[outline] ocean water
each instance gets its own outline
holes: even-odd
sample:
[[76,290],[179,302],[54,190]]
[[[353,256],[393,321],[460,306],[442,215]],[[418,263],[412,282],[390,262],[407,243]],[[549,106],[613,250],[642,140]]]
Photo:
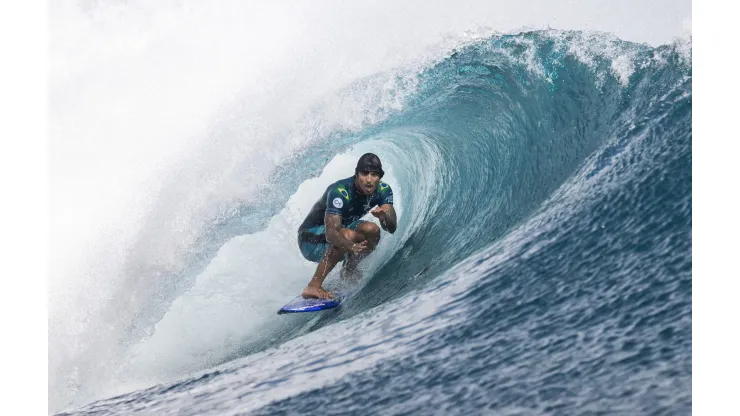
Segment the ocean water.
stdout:
[[[691,38],[681,38],[661,46],[625,41],[609,33],[551,29],[478,34],[452,40],[430,58],[382,69],[341,85],[303,107],[286,108],[296,119],[291,128],[263,130],[240,120],[255,111],[247,100],[214,110],[215,119],[192,154],[184,154],[164,174],[159,188],[148,188],[141,198],[153,201],[131,216],[139,227],[98,231],[109,243],[88,249],[106,262],[87,264],[75,285],[53,285],[50,310],[50,412],[60,414],[294,414],[308,411],[326,414],[691,414],[692,184],[692,93]],[[314,265],[303,260],[295,244],[295,230],[327,184],[350,175],[357,157],[369,150],[380,155],[395,195],[400,224],[395,235],[384,234],[379,249],[364,262],[361,288],[338,309],[315,314],[275,315],[278,307],[295,296],[310,278]]]

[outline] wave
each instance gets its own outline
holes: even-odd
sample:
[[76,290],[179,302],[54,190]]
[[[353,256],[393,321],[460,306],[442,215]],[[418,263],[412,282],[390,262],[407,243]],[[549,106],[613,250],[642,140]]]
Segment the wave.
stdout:
[[[627,42],[605,33],[548,30],[488,36],[465,43],[420,70],[379,73],[353,84],[339,94],[384,103],[355,128],[318,127],[316,141],[297,149],[262,180],[249,180],[250,198],[216,215],[193,241],[183,261],[173,268],[158,259],[129,272],[137,278],[127,284],[136,297],[148,300],[133,306],[107,307],[131,311],[118,323],[123,329],[115,338],[117,364],[97,373],[93,368],[109,356],[74,361],[74,369],[60,371],[85,400],[168,381],[276,346],[323,327],[360,316],[375,307],[407,299],[418,291],[431,293],[454,280],[466,283],[452,303],[470,315],[462,321],[481,332],[481,322],[497,326],[484,317],[498,315],[505,329],[540,312],[562,304],[544,301],[540,291],[564,292],[558,302],[577,306],[598,288],[609,294],[625,273],[640,273],[646,278],[629,280],[637,285],[681,284],[690,279],[691,147],[691,39],[657,47]],[[394,235],[385,235],[378,250],[365,263],[363,289],[336,314],[285,318],[275,316],[276,307],[299,291],[313,271],[294,246],[296,228],[326,184],[350,175],[357,157],[368,150],[381,156],[398,205],[399,227]],[[494,306],[503,302],[511,307],[514,295],[518,306],[506,312]],[[150,220],[150,233],[157,232],[158,217]],[[564,288],[567,281],[582,287]]]

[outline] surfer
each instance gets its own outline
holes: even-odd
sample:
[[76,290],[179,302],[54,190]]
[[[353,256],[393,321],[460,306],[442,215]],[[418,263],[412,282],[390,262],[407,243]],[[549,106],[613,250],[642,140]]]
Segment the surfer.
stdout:
[[357,268],[358,264],[375,249],[380,239],[380,228],[373,222],[359,219],[369,212],[378,219],[383,229],[391,233],[395,232],[397,224],[396,212],[393,207],[393,194],[390,185],[380,180],[384,174],[379,157],[371,152],[360,156],[353,176],[336,182],[330,185],[314,205],[298,231],[298,243],[301,253],[307,260],[318,263],[314,276],[302,293],[302,298],[330,298],[334,295],[322,288],[323,281],[340,260],[345,260],[339,276],[343,279],[359,279],[361,275]]

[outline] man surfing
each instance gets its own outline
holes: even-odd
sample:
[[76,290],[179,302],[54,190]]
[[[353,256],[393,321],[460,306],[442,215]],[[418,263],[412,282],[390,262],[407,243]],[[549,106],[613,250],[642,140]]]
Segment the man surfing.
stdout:
[[380,229],[374,222],[359,220],[368,212],[378,218],[383,229],[391,233],[395,232],[397,224],[396,212],[393,207],[393,195],[391,186],[379,180],[385,175],[379,157],[372,153],[366,153],[359,159],[353,176],[336,182],[330,185],[314,205],[298,231],[298,243],[301,253],[307,260],[318,263],[314,276],[302,293],[302,298],[332,298],[333,294],[323,289],[322,282],[339,261],[344,259],[344,264],[339,276],[343,278],[359,279],[360,275],[357,265],[374,250],[380,240]]

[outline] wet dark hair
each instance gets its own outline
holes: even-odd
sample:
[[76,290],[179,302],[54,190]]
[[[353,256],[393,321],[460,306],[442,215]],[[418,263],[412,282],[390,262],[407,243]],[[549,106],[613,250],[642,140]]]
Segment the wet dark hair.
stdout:
[[374,172],[378,173],[381,178],[385,174],[382,168],[382,164],[379,157],[372,153],[367,153],[362,155],[358,161],[355,171],[355,175],[357,175],[361,172],[365,171],[370,172]]

